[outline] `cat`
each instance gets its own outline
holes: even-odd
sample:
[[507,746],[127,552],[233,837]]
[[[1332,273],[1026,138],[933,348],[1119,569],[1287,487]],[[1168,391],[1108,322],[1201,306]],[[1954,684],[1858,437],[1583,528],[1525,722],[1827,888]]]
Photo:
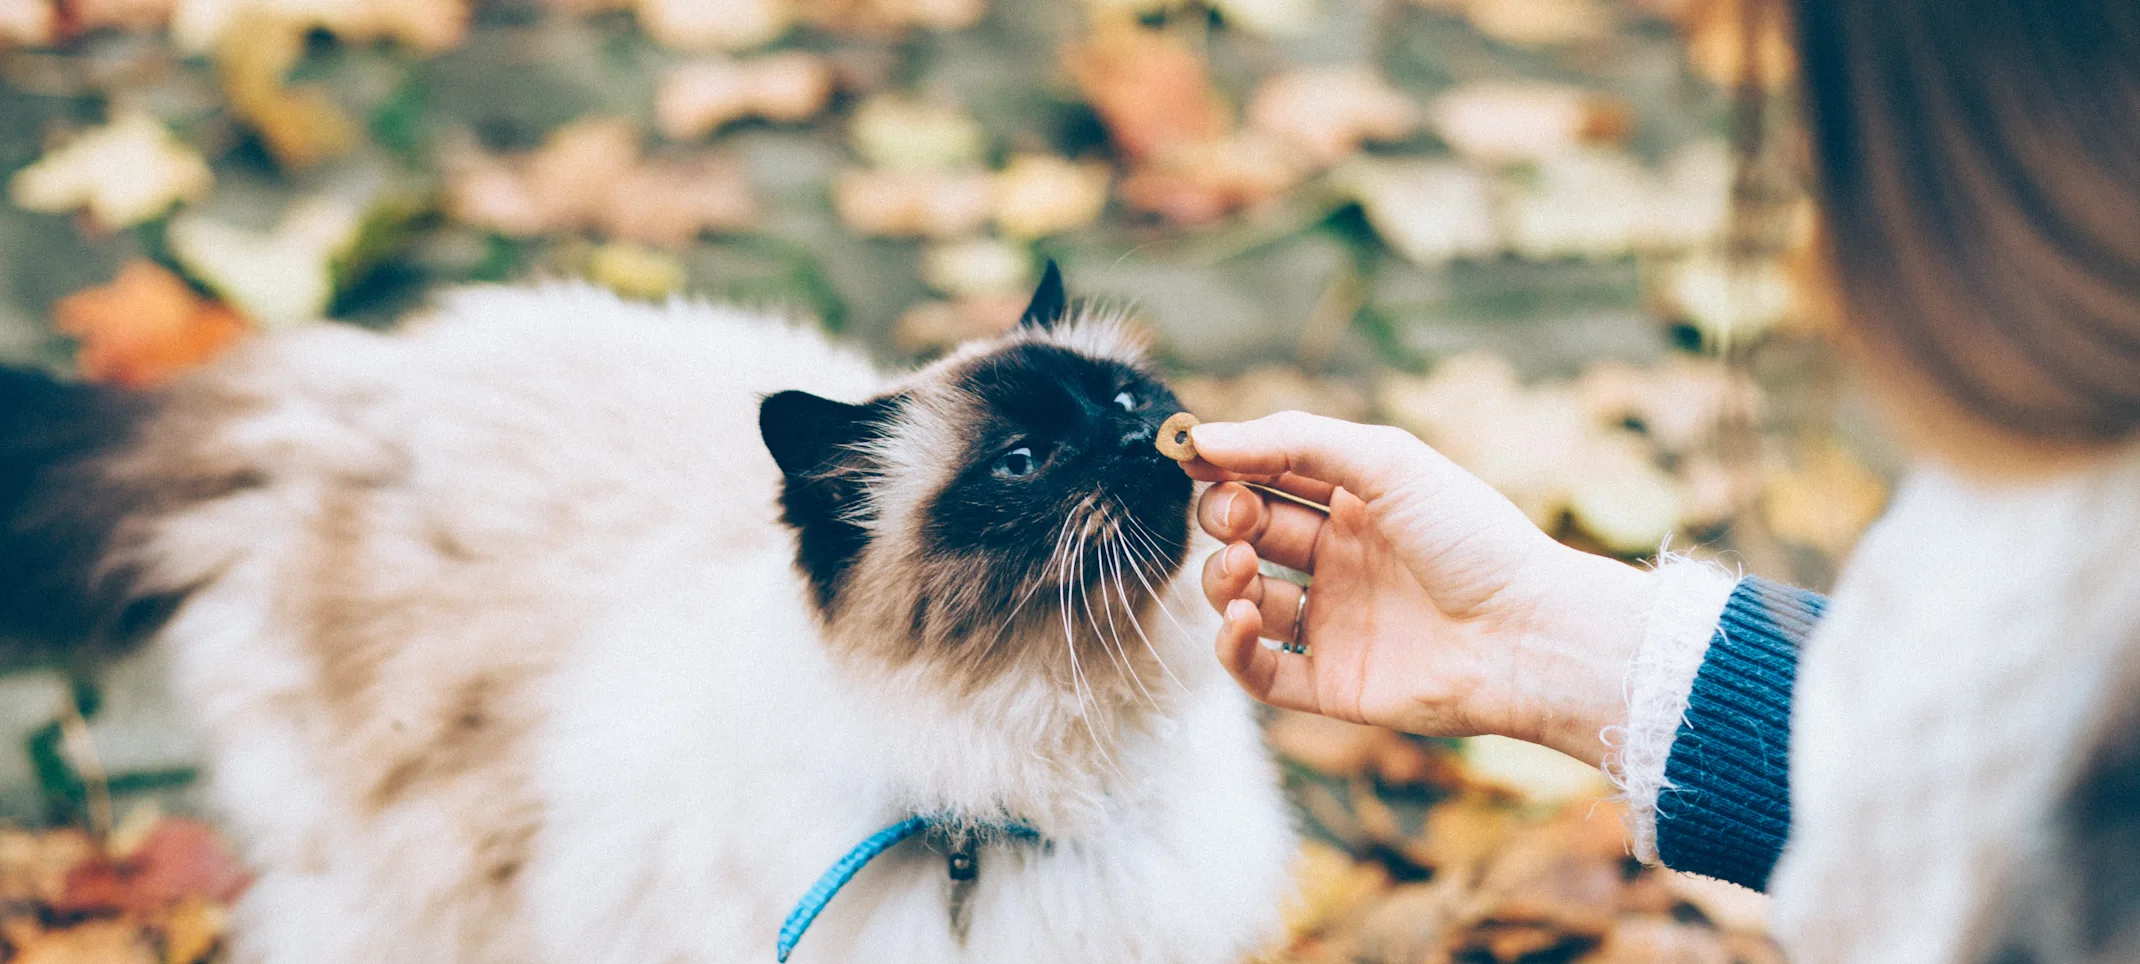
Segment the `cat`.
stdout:
[[[45,639],[150,635],[210,746],[209,793],[258,875],[234,909],[234,964],[709,962],[814,962],[1051,964],[1237,961],[1273,937],[1296,841],[1249,703],[1207,654],[1215,619],[1180,572],[1192,549],[1191,481],[1152,446],[1154,428],[1179,406],[1122,321],[1068,302],[1052,264],[1018,328],[896,378],[789,320],[693,303],[643,304],[572,284],[456,289],[389,334],[322,322],[262,335],[167,389],[137,393],[0,373],[0,632]],[[880,830],[879,843],[911,831],[828,899],[820,876]]]

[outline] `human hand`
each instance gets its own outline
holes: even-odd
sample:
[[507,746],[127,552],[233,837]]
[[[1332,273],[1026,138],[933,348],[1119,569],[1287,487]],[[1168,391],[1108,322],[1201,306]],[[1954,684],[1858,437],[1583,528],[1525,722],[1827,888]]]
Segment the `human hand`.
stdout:
[[[1228,546],[1207,560],[1202,577],[1206,597],[1224,616],[1216,645],[1218,658],[1252,696],[1277,706],[1434,736],[1499,734],[1544,744],[1596,765],[1607,752],[1599,731],[1626,721],[1622,679],[1642,636],[1654,590],[1651,573],[1557,544],[1494,489],[1403,430],[1288,412],[1245,423],[1206,423],[1191,430],[1198,458],[1184,467],[1197,480],[1215,482],[1198,503],[1199,523]],[[1291,642],[1302,591],[1290,582],[1257,574],[1259,558],[1311,574],[1312,596],[1301,626],[1306,655],[1268,649],[1258,638]],[[1254,481],[1329,506],[1328,514],[1260,493],[1237,483]]]

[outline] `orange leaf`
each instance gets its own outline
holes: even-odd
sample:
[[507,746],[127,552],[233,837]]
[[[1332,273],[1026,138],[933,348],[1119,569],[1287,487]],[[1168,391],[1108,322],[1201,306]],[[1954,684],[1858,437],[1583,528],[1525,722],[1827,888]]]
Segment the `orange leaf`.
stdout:
[[1101,24],[1090,41],[1068,52],[1069,69],[1126,159],[1143,162],[1178,146],[1218,141],[1232,125],[1226,107],[1210,82],[1204,59],[1179,40],[1163,33],[1138,27],[1134,22],[1112,21]]
[[158,385],[217,356],[247,331],[244,321],[224,305],[203,299],[174,274],[148,261],[128,262],[110,284],[77,292],[57,302],[53,309],[59,331],[82,341],[77,363],[86,378],[139,388]]

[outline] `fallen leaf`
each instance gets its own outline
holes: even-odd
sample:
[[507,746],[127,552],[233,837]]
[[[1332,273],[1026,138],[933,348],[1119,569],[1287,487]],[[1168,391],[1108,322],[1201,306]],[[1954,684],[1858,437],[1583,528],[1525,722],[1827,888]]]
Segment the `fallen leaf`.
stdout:
[[57,27],[54,7],[50,0],[0,0],[0,44],[14,44],[33,47],[49,45],[57,40]]
[[673,255],[637,244],[613,243],[599,246],[588,256],[587,278],[626,297],[652,300],[664,297],[681,287],[685,279],[684,267]]
[[1684,258],[1662,269],[1661,299],[1666,310],[1696,326],[1710,344],[1725,346],[1755,340],[1786,320],[1796,303],[1796,289],[1783,264],[1768,259],[1735,263],[1720,255],[1706,253]]
[[105,28],[133,31],[146,31],[160,29],[168,23],[173,11],[175,0],[70,0],[68,7],[75,31],[84,32]]
[[1610,9],[1595,0],[1470,0],[1464,4],[1464,12],[1480,32],[1506,43],[1522,46],[1555,46],[1602,38],[1616,27]]
[[247,327],[241,318],[225,306],[202,299],[178,277],[148,261],[136,260],[125,264],[111,284],[78,292],[58,301],[53,308],[57,330],[82,341],[76,362],[86,378],[140,388],[155,386],[212,359],[245,334]]
[[1604,547],[1625,557],[1654,553],[1681,525],[1687,501],[1678,481],[1657,465],[1653,450],[1639,438],[1625,431],[1602,431],[1586,440],[1569,471],[1569,511],[1571,518]]
[[732,121],[754,117],[789,123],[807,120],[822,111],[831,98],[835,82],[831,63],[823,56],[790,50],[742,61],[722,59],[701,60],[671,70],[663,77],[656,97],[656,122],[663,135],[675,140],[696,140]]
[[0,907],[37,903],[52,903],[64,897],[67,874],[76,866],[95,857],[97,848],[86,833],[72,829],[53,830],[39,833],[0,827]]
[[464,0],[197,0],[176,0],[170,23],[173,42],[185,54],[206,54],[218,50],[231,34],[254,22],[271,21],[324,30],[351,44],[390,39],[420,52],[433,53],[456,47],[465,39],[470,14]]
[[1090,39],[1069,49],[1065,57],[1071,73],[1107,129],[1115,145],[1132,164],[1141,164],[1184,145],[1210,144],[1224,137],[1232,126],[1229,112],[1210,81],[1205,59],[1173,35],[1140,27],[1132,19],[1110,18],[1098,24]]
[[912,354],[927,353],[949,348],[969,340],[1000,335],[1015,326],[1028,299],[1024,292],[964,296],[952,301],[928,301],[912,306],[895,321],[892,344],[900,350]]
[[1420,840],[1411,851],[1441,876],[1464,882],[1468,887],[1489,856],[1500,848],[1517,826],[1517,816],[1499,795],[1482,789],[1470,789],[1434,807],[1425,817]]
[[1460,258],[1482,258],[1494,254],[1501,246],[1487,180],[1469,167],[1448,161],[1356,159],[1332,174],[1333,183],[1356,200],[1379,236],[1393,249],[1415,263],[1432,266]]
[[1614,425],[1633,420],[1665,453],[1688,453],[1713,440],[1719,426],[1728,421],[1744,421],[1758,417],[1764,409],[1764,396],[1754,380],[1718,358],[1677,355],[1643,368],[1615,360],[1588,366],[1575,383],[1576,394],[1591,417],[1601,425]]
[[1698,909],[1706,919],[1720,929],[1753,934],[1766,934],[1769,925],[1770,898],[1766,895],[1742,886],[1715,879],[1663,870],[1661,876],[1671,894]]
[[84,133],[16,173],[9,184],[14,203],[31,210],[56,214],[84,207],[100,228],[113,231],[157,217],[182,201],[195,200],[206,194],[213,182],[209,168],[199,154],[173,136],[162,123],[144,112],[125,112],[105,126]]
[[191,898],[226,903],[242,892],[251,878],[219,835],[205,823],[183,818],[166,818],[134,854],[120,860],[98,859],[77,866],[69,875],[64,901],[55,902],[55,907],[77,911],[107,909],[142,914],[163,911]]
[[[1760,86],[1774,91],[1790,84],[1797,75],[1797,52],[1787,30],[1786,14],[1768,4],[1741,0],[1699,0],[1690,4],[1684,19],[1687,26],[1687,54],[1694,71],[1712,84],[1729,89],[1748,79]],[[1762,18],[1755,26],[1754,62],[1750,64],[1745,57],[1749,16]]]
[[1316,0],[1206,0],[1210,7],[1219,13],[1228,25],[1259,34],[1282,36],[1300,33],[1315,23],[1321,4]]
[[278,162],[288,167],[304,168],[350,151],[360,138],[355,124],[320,86],[287,86],[286,77],[305,55],[306,23],[249,15],[227,31],[217,49],[216,72],[233,112],[258,134]]
[[1564,153],[1587,143],[1601,143],[1623,134],[1625,108],[1607,96],[1569,85],[1529,82],[1481,81],[1460,85],[1436,99],[1427,112],[1436,133],[1458,153],[1485,163],[1531,161]]
[[279,327],[323,317],[334,296],[333,263],[357,241],[363,214],[353,204],[317,196],[294,203],[274,230],[256,233],[191,211],[173,219],[167,233],[171,251],[185,268],[246,317],[267,327]]
[[734,158],[701,155],[672,158],[653,157],[643,161],[613,183],[602,205],[595,210],[592,225],[610,238],[680,249],[706,232],[740,231],[755,223],[756,206],[743,164]]
[[1350,383],[1338,379],[1314,378],[1292,365],[1266,365],[1251,368],[1234,377],[1192,376],[1175,379],[1173,385],[1184,406],[1206,420],[1242,421],[1286,410],[1300,410],[1341,419],[1360,420],[1368,414],[1369,402],[1363,393]]
[[1602,258],[1623,255],[1648,240],[1653,208],[1659,198],[1655,177],[1632,157],[1622,152],[1584,149],[1545,157],[1536,162],[1534,176],[1522,180],[1505,207],[1510,249],[1525,257],[1541,261],[1569,257]]
[[834,32],[886,35],[917,27],[940,31],[953,31],[965,29],[977,23],[987,11],[987,0],[803,0],[803,17],[812,24]]
[[1549,748],[1500,736],[1479,736],[1462,740],[1463,760],[1472,778],[1480,783],[1501,788],[1531,805],[1558,805],[1567,801],[1602,796],[1607,787],[1597,769]]
[[634,0],[638,21],[645,33],[664,46],[691,51],[751,49],[771,42],[786,32],[794,19],[795,11],[791,0],[721,0],[717,2],[702,0]]
[[1820,549],[1834,558],[1843,558],[1886,506],[1888,487],[1881,477],[1864,466],[1840,441],[1831,439],[1806,446],[1797,465],[1771,472],[1762,502],[1764,520],[1780,539]]
[[1120,185],[1121,199],[1131,207],[1160,215],[1178,224],[1201,224],[1277,197],[1298,184],[1307,173],[1288,150],[1264,136],[1249,131],[1217,141],[1180,145],[1152,162],[1134,170]]
[[62,930],[46,931],[17,949],[11,964],[160,964],[153,945],[137,925],[127,920],[92,921]]
[[857,168],[842,172],[833,184],[834,206],[844,224],[864,235],[952,238],[971,234],[985,223],[990,214],[992,183],[990,175],[980,170],[904,169],[879,169]]
[[1304,844],[1294,866],[1295,892],[1280,910],[1287,932],[1296,936],[1315,933],[1327,927],[1387,888],[1390,883],[1387,873],[1375,865],[1355,862],[1341,850],[1312,841]]
[[219,944],[228,924],[228,912],[220,905],[199,897],[191,897],[181,902],[163,921],[164,947],[163,964],[200,964]]
[[952,296],[1001,294],[1014,294],[1026,289],[1031,282],[1032,255],[1024,246],[995,238],[974,238],[930,245],[922,254],[921,277],[933,290]]
[[999,231],[1012,238],[1031,239],[1082,228],[1097,220],[1105,207],[1110,176],[1108,167],[1102,163],[1077,163],[1054,155],[1026,154],[1013,157],[1003,170],[994,175],[991,197],[991,215]]
[[599,230],[611,238],[669,247],[681,246],[705,231],[737,230],[753,222],[756,210],[743,167],[732,159],[707,155],[642,158],[637,129],[618,119],[596,118],[574,122],[553,132],[540,149],[515,156],[468,155],[450,165],[446,210],[459,221],[515,237],[581,230]]
[[986,132],[968,113],[952,105],[900,95],[881,95],[868,100],[856,110],[850,126],[850,137],[857,155],[875,166],[889,168],[947,168],[969,166],[979,162],[987,148]]
[[1420,122],[1413,100],[1364,65],[1334,67],[1295,68],[1268,79],[1257,89],[1246,110],[1250,126],[1301,150],[1321,166],[1328,166],[1356,152],[1364,142],[1395,140],[1410,134]]

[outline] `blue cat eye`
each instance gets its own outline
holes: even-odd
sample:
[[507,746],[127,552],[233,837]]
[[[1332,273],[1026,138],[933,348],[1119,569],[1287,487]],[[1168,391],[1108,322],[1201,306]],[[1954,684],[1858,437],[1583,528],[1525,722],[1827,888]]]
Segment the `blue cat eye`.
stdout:
[[1139,399],[1129,391],[1121,391],[1112,400],[1126,411],[1135,411],[1139,405]]
[[1025,478],[1037,471],[1038,463],[1031,448],[1022,446],[1011,450],[998,458],[992,467],[992,474],[1000,478]]

